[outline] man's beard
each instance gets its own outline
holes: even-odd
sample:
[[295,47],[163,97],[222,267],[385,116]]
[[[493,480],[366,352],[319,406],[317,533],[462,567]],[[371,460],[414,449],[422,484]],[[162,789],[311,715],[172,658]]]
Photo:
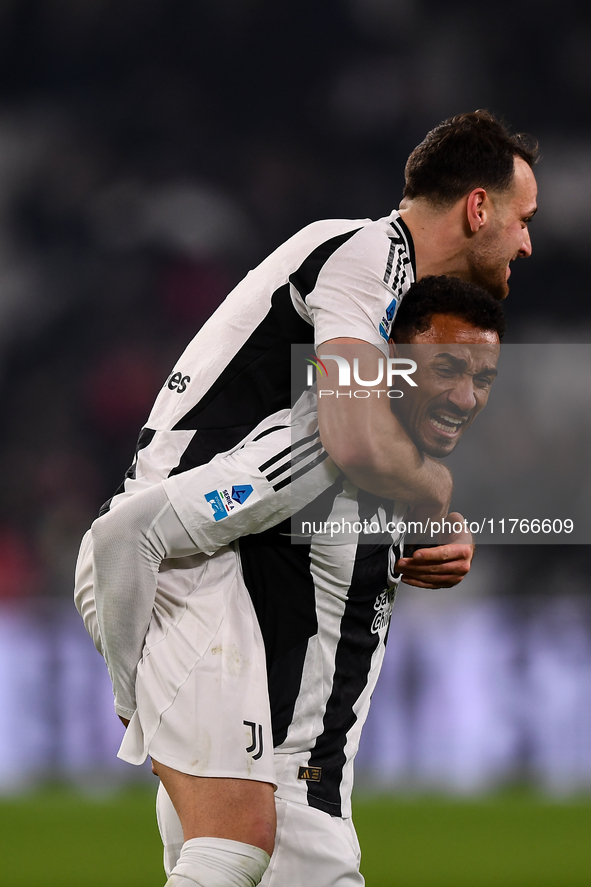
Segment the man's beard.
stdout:
[[470,282],[480,286],[491,294],[495,299],[500,300],[505,299],[509,291],[509,287],[507,279],[507,265],[500,267],[498,258],[495,262],[494,257],[481,254],[469,256],[469,274]]

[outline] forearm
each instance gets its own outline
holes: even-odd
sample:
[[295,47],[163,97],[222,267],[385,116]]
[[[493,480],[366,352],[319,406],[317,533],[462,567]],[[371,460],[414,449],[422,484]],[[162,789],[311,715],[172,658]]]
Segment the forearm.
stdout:
[[367,467],[342,469],[352,483],[368,492],[389,499],[415,504],[420,508],[420,516],[413,510],[413,519],[425,521],[439,519],[447,513],[451,499],[451,476],[448,470],[435,460],[427,459],[420,469],[412,471],[407,470],[402,476],[397,474],[398,466],[382,466],[376,465]]
[[333,457],[346,476],[358,487],[374,494],[409,503],[415,512],[420,511],[424,518],[436,518],[447,514],[452,492],[452,477],[448,468],[438,461],[419,452],[404,430],[392,415],[393,422],[371,424],[367,417],[359,420],[368,438],[354,450],[354,441],[350,439],[346,451]]
[[112,680],[116,712],[129,718],[135,709],[135,679],[137,667],[141,657],[145,638],[152,615],[157,588],[159,566],[164,557],[182,557],[197,553],[195,545],[178,519],[160,484],[130,498],[96,521],[92,526],[93,556],[93,580],[101,647]]

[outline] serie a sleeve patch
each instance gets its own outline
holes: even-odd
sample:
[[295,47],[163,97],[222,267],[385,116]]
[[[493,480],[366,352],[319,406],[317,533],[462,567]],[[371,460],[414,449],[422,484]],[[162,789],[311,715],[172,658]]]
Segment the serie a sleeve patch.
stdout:
[[238,506],[243,505],[247,499],[251,498],[251,503],[260,499],[260,496],[254,490],[252,485],[244,483],[245,484],[234,485],[229,489],[217,489],[205,494],[205,499],[210,505],[212,509],[214,520],[217,521],[224,519]]

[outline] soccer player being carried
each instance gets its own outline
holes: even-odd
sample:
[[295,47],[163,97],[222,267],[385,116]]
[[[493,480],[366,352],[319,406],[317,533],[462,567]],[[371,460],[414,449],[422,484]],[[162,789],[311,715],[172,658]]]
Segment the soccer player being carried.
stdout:
[[[280,787],[289,783],[300,807],[348,825],[348,786],[357,734],[347,740],[345,796],[329,816],[336,777],[325,768],[319,780],[320,797],[296,773],[278,774],[276,763],[311,755],[311,748],[330,750],[331,731],[307,735],[307,751],[298,746],[299,691],[313,683],[311,627],[324,625],[321,601],[331,594],[314,573],[314,557],[290,556],[273,526],[290,515],[292,475],[303,472],[315,494],[326,492],[327,502],[371,509],[375,496],[403,515],[407,506],[436,518],[446,515],[452,486],[448,470],[415,440],[384,399],[370,399],[363,422],[325,400],[291,416],[289,343],[314,342],[320,354],[336,354],[356,341],[385,357],[396,310],[415,278],[445,273],[486,285],[498,299],[506,294],[510,260],[531,253],[527,224],[535,209],[534,152],[483,112],[452,119],[437,127],[411,155],[401,210],[380,221],[318,222],[292,238],[239,285],[190,345],[161,392],[139,440],[136,457],[123,486],[83,542],[77,575],[77,602],[95,642],[105,656],[114,685],[117,713],[131,721],[120,755],[137,764],[149,753],[173,804],[161,792],[160,822],[178,812],[185,833],[166,846],[172,885],[218,883],[258,884],[272,850],[275,827],[274,783],[279,785],[278,803],[291,803]],[[283,610],[282,623],[302,628],[290,660],[289,705],[272,719],[278,753],[274,764],[260,625],[277,625],[282,608],[267,596],[268,579],[256,572],[265,566],[274,571],[274,586],[290,590],[292,610]],[[469,567],[471,549],[461,543],[398,562],[409,580],[435,586],[458,581]],[[345,605],[328,632],[335,640],[356,588],[388,588],[381,551],[371,577],[347,585],[346,577],[359,579],[359,544],[346,542],[325,577]],[[467,426],[467,417],[443,411],[424,431],[454,441]],[[272,658],[283,643],[274,643],[265,635],[272,707],[279,670]],[[157,595],[142,581],[142,561],[149,564]],[[311,446],[289,457],[295,444],[308,437]],[[316,726],[323,724],[322,701],[317,699]],[[335,712],[340,738],[346,725]],[[359,377],[374,378],[364,363]],[[277,855],[264,883],[277,871]],[[97,547],[93,574],[92,537]],[[331,691],[320,679],[317,689]]]

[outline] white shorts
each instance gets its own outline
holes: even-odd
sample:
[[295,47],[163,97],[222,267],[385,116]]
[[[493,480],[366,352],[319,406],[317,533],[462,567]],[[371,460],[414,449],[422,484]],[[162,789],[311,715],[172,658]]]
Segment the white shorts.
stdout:
[[[365,878],[359,873],[360,849],[351,818],[332,817],[328,814],[303,804],[276,798],[277,816],[277,830],[274,851],[268,868],[260,883],[261,887],[363,887]],[[184,841],[180,821],[164,788],[160,785],[157,798],[157,812],[158,824],[164,847],[164,866],[167,877],[176,864]]]
[[160,571],[155,609],[146,638],[143,655],[137,671],[136,690],[137,707],[119,750],[119,757],[133,764],[141,764],[148,756],[168,766],[194,776],[244,778],[275,784],[275,779],[264,645],[254,608],[243,580],[237,554],[232,548],[224,548],[211,557],[200,555],[174,562],[176,567]]
[[276,798],[277,818],[277,830],[274,851],[268,868],[260,883],[261,887],[339,887],[364,887],[364,879],[359,870],[361,854],[356,833],[351,819],[331,816],[324,812],[303,804]]

